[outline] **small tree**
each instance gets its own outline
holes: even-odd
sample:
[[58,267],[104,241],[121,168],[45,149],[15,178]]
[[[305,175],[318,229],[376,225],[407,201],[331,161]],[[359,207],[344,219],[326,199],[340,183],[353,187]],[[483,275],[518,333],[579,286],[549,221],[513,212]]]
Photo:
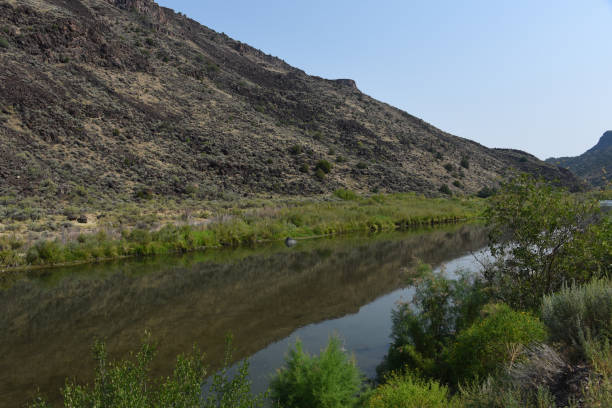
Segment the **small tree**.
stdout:
[[537,308],[543,295],[548,294],[561,288],[563,284],[571,280],[582,281],[588,280],[592,274],[576,267],[576,260],[571,255],[571,248],[589,237],[587,232],[594,221],[598,208],[597,202],[573,195],[554,187],[542,180],[536,180],[528,175],[519,175],[503,185],[499,193],[492,198],[486,213],[487,224],[490,229],[490,239],[489,250],[496,261],[484,271],[485,277],[500,299],[519,309]]

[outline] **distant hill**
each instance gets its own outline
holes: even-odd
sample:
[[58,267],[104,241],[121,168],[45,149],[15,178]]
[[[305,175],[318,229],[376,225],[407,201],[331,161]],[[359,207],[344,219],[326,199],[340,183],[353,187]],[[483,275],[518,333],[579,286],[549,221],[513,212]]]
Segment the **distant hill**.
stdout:
[[145,0],[0,0],[0,195],[47,197],[49,204],[77,196],[93,200],[154,194],[208,198],[266,193],[308,195],[329,192],[341,187],[362,191],[414,191],[435,196],[448,187],[452,193],[473,193],[485,186],[494,185],[512,169],[528,171],[579,190],[581,183],[569,172],[520,151],[490,149],[472,141],[448,134],[409,114],[363,94],[352,79],[330,80],[308,75],[278,59],[203,26],[181,14]]
[[573,157],[550,158],[545,161],[568,169],[578,176],[585,179],[592,185],[596,187],[602,187],[612,182],[612,131],[606,131],[601,137],[596,145],[581,155]]

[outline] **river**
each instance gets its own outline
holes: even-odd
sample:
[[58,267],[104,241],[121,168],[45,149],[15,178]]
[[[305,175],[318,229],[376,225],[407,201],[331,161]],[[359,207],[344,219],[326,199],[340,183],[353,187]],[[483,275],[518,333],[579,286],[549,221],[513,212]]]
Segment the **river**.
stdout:
[[52,401],[60,401],[59,390],[68,376],[84,383],[92,380],[93,366],[91,347],[95,339],[104,339],[112,358],[123,357],[138,347],[146,329],[158,343],[158,354],[152,367],[154,375],[170,374],[177,354],[188,352],[195,343],[205,352],[212,371],[220,366],[226,332],[234,335],[235,361],[249,357],[254,390],[266,389],[269,378],[281,364],[288,347],[299,337],[308,351],[318,353],[332,333],[337,333],[366,375],[372,377],[388,346],[391,324],[390,313],[396,302],[409,300],[413,292],[410,282],[420,261],[439,267],[445,265],[450,272],[457,267],[475,268],[471,253],[486,245],[486,235],[481,227],[456,225],[416,231],[301,241],[292,249],[276,243],[249,249],[213,250],[179,256],[152,257],[46,270],[2,277],[0,299],[0,407],[20,407],[32,398],[38,389]]

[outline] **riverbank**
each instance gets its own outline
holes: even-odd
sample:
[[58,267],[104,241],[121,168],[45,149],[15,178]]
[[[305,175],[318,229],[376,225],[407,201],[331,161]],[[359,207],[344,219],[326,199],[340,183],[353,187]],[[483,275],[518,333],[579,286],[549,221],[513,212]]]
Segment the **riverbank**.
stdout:
[[[117,213],[107,212],[98,224],[77,235],[58,231],[46,238],[30,239],[27,234],[4,234],[0,239],[0,270],[26,269],[69,264],[94,262],[125,257],[187,252],[210,247],[251,245],[261,242],[281,240],[288,236],[299,238],[334,235],[360,231],[387,231],[473,219],[480,215],[484,207],[484,200],[475,198],[427,198],[413,194],[380,194],[364,197],[342,189],[332,196],[308,200],[276,201],[255,202],[245,208],[239,204],[210,206],[197,210],[197,206],[180,210],[184,222],[169,221],[164,224],[139,222],[137,216],[132,216],[132,223],[124,222]],[[141,213],[143,220],[152,218],[150,214]]]

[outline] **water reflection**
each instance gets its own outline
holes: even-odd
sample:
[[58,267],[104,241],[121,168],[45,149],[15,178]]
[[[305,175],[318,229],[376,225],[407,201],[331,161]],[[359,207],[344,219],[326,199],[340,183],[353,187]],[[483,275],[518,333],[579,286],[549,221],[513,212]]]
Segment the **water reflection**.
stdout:
[[[137,347],[145,329],[149,329],[159,342],[159,354],[153,369],[156,374],[168,374],[178,353],[188,351],[195,342],[209,355],[208,363],[216,368],[223,353],[224,334],[234,333],[237,360],[263,350],[253,358],[254,374],[272,372],[286,350],[287,335],[300,335],[308,345],[323,341],[339,325],[352,351],[380,346],[380,338],[388,336],[389,304],[372,301],[405,285],[419,259],[435,265],[454,259],[485,244],[485,235],[479,227],[457,226],[428,231],[328,240],[302,241],[291,249],[280,243],[253,250],[213,251],[177,257],[163,257],[53,270],[34,276],[21,276],[0,294],[0,400],[8,406],[19,406],[29,399],[37,388],[54,399],[59,398],[58,391],[67,376],[75,376],[81,381],[90,381],[92,369],[90,346],[96,338],[105,338],[112,356],[122,356]],[[365,357],[379,355],[375,353],[362,353]]]

